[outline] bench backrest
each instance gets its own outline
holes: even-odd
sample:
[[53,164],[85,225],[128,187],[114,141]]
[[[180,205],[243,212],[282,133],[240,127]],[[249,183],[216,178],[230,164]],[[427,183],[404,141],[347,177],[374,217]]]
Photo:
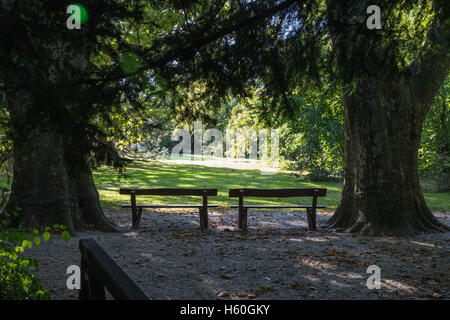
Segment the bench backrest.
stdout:
[[194,196],[205,196],[203,195],[212,196],[217,196],[217,189],[199,189],[177,188],[165,188],[143,189],[131,189],[121,188],[119,191],[120,194],[148,195],[158,195],[177,196],[181,195]]
[[126,300],[150,300],[147,296],[122,269],[93,238],[80,239],[79,244],[79,248],[81,255],[81,288],[79,295],[79,300],[105,300],[105,292],[104,288],[106,287],[110,293],[115,299]]
[[229,189],[229,197],[237,197],[241,196],[256,197],[275,197],[279,198],[292,197],[301,197],[312,196],[310,197],[326,196],[327,190],[326,188],[297,188],[275,189],[261,189],[245,188],[240,189]]

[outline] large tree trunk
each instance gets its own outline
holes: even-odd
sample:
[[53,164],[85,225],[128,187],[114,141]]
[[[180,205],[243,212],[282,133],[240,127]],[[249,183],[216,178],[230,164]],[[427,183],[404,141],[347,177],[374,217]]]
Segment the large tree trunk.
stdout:
[[415,99],[410,87],[400,79],[388,83],[373,79],[360,81],[354,93],[344,97],[345,111],[345,136],[346,140],[345,177],[340,206],[329,222],[331,227],[344,229],[350,232],[359,232],[363,234],[409,236],[419,232],[442,231],[447,228],[439,223],[428,208],[424,199],[419,182],[417,157],[422,127],[425,115],[422,108]]
[[[449,16],[449,11],[435,9],[440,12],[428,33],[428,41],[411,64],[405,70],[399,67],[399,53],[395,51],[396,45],[389,37],[389,30],[369,30],[366,26],[366,8],[372,3],[368,1],[357,1],[346,4],[339,0],[327,0],[328,21],[336,54],[339,75],[347,91],[344,95],[344,119],[346,146],[344,184],[339,207],[328,223],[330,227],[366,234],[375,235],[409,236],[420,232],[448,230],[448,227],[438,222],[427,206],[420,187],[418,173],[418,151],[423,123],[429,107],[448,73],[450,65],[449,42],[449,32],[446,22]],[[381,20],[386,21],[389,12],[388,7],[384,5]]]
[[[92,141],[92,130],[89,134],[90,121],[95,117],[88,105],[103,99],[92,94],[96,89],[88,90],[88,85],[80,84],[79,79],[88,79],[92,72],[90,60],[96,53],[95,44],[88,28],[83,27],[83,30],[69,31],[62,25],[58,28],[58,21],[65,16],[65,5],[55,6],[46,1],[39,1],[34,5],[24,4],[24,12],[18,13],[16,4],[6,4],[2,3],[2,25],[0,53],[2,90],[4,89],[9,116],[10,134],[13,141],[13,180],[9,200],[4,214],[19,214],[11,220],[13,225],[21,225],[27,228],[41,228],[55,224],[63,224],[68,226],[69,231],[82,230],[91,225],[100,231],[120,231],[115,225],[107,221],[100,205],[99,198],[92,176],[88,159]],[[38,37],[31,31],[36,28],[45,30],[46,37]]]
[[[71,139],[66,139],[63,134],[51,127],[46,127],[43,123],[28,121],[26,112],[30,109],[29,105],[32,98],[24,92],[19,92],[14,98],[10,99],[9,107],[11,114],[11,123],[17,133],[13,138],[14,163],[11,193],[5,212],[9,214],[18,214],[12,220],[12,225],[20,225],[26,228],[40,228],[57,224],[67,225],[69,231],[73,233],[77,230],[84,230],[88,224],[102,231],[120,231],[117,227],[107,221],[100,205],[99,198],[86,158],[81,157],[74,153],[70,145]],[[80,157],[80,159],[73,159],[73,157]]]

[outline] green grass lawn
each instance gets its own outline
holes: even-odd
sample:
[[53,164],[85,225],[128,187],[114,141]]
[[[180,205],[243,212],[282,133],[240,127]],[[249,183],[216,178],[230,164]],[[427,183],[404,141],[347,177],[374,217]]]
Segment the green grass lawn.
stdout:
[[[224,168],[218,168],[196,165],[171,164],[155,161],[135,161],[126,170],[126,176],[119,180],[115,171],[107,167],[102,167],[94,172],[94,179],[100,194],[102,204],[105,209],[118,209],[122,203],[129,203],[129,195],[119,195],[118,191],[120,187],[149,188],[218,188],[218,197],[210,197],[210,203],[216,203],[224,207],[230,204],[237,204],[237,198],[228,198],[228,188],[308,188],[315,187],[328,189],[327,197],[319,198],[318,204],[326,204],[329,209],[335,210],[338,204],[341,191],[341,182],[315,182],[305,181],[300,178],[288,173],[279,173],[272,175],[261,175],[260,170],[244,170]],[[450,211],[450,193],[425,193],[427,202],[432,211]],[[151,196],[139,196],[137,202],[147,203],[200,203],[200,197],[173,197]],[[245,203],[268,205],[298,203],[302,201],[307,204],[311,203],[311,198],[248,198]]]
[[1,187],[5,186],[7,182],[6,175],[6,174],[0,171],[0,187]]
[[[315,182],[305,181],[288,173],[279,173],[272,175],[261,175],[260,170],[243,170],[224,168],[218,168],[196,165],[171,164],[155,161],[134,161],[128,167],[124,176],[119,181],[117,172],[107,167],[102,167],[94,172],[94,179],[100,195],[102,206],[106,209],[119,209],[121,204],[129,203],[129,195],[119,195],[118,189],[122,187],[147,188],[218,188],[218,197],[210,197],[210,203],[216,203],[224,207],[230,204],[237,204],[237,198],[228,198],[228,188],[305,188],[316,187],[329,189],[326,198],[319,198],[319,204],[325,204],[331,210],[336,209],[340,198],[341,182]],[[433,211],[450,211],[450,193],[424,192],[429,207]],[[151,202],[155,203],[200,203],[200,197],[169,197],[155,196],[151,197],[144,196],[138,197],[138,201],[145,203]],[[267,205],[299,203],[303,199],[295,198],[247,198],[246,203]],[[0,186],[4,186],[6,182],[5,175],[0,172]],[[310,204],[310,198],[303,198],[304,203]]]

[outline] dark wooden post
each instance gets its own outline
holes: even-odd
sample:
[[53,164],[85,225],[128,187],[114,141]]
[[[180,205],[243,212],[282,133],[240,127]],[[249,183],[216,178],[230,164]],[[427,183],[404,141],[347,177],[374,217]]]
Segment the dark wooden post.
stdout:
[[203,190],[203,216],[204,228],[207,229],[208,227],[208,199],[207,190]]
[[123,270],[98,244],[94,239],[80,239],[79,243],[79,247],[81,255],[81,286],[79,296],[79,300],[105,300],[105,287],[114,299],[127,300],[149,300],[145,294],[129,277]]
[[85,258],[82,254],[81,267],[81,281],[80,285],[81,285],[79,293],[79,300],[105,300],[105,293],[104,286],[102,283],[94,274],[89,268],[86,262]]
[[308,230],[311,231],[313,230],[313,223],[312,212],[312,208],[307,208],[307,218],[308,226]]
[[247,231],[247,216],[248,210],[247,208],[243,208],[242,225],[242,229],[243,231]]
[[136,192],[135,190],[131,190],[130,192],[131,198],[132,220],[132,229],[137,229],[137,224],[136,226],[137,218],[136,200]]
[[136,221],[136,229],[137,229],[140,223],[141,218],[142,214],[142,212],[143,208],[141,207],[139,207],[138,210]]
[[317,199],[317,195],[318,191],[319,190],[315,189],[313,195],[313,199],[311,213],[312,226],[311,230],[314,231],[316,230],[316,213]]
[[204,218],[203,209],[204,211],[203,207],[199,207],[199,216],[200,230],[203,231],[204,229]]
[[239,192],[239,218],[238,222],[239,228],[242,228],[243,214],[243,196],[244,192],[245,191],[241,190]]
[[81,264],[80,269],[81,273],[80,278],[81,276],[80,283],[79,300],[89,300],[89,296],[88,281],[88,277],[86,267],[87,269],[85,258],[83,257],[83,253],[81,253]]

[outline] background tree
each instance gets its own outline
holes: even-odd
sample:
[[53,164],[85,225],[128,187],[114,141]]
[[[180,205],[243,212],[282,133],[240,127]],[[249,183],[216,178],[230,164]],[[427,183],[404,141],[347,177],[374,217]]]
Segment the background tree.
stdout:
[[449,153],[450,147],[450,107],[449,103],[450,97],[450,82],[449,77],[447,77],[427,114],[424,124],[424,128],[422,132],[421,147],[419,150],[419,172],[423,175],[430,176],[436,180],[435,190],[446,192],[450,190],[450,157]]

